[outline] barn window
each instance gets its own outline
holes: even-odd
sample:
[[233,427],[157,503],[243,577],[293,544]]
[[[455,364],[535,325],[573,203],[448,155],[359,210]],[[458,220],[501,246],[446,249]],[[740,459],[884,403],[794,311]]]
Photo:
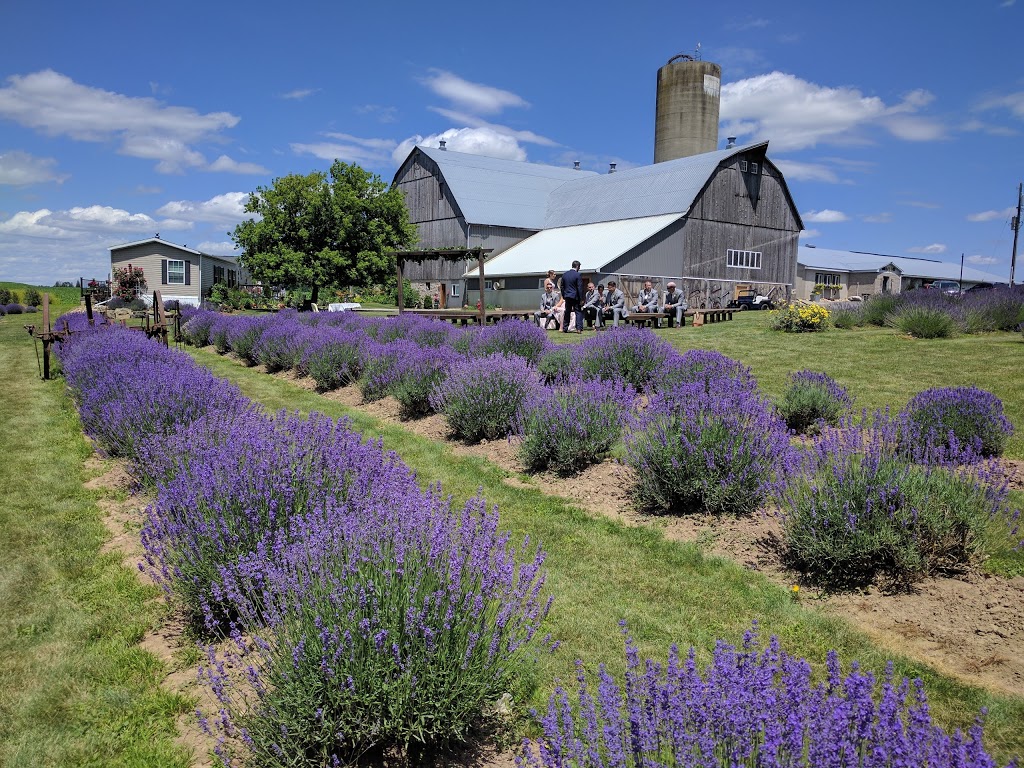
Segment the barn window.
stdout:
[[167,284],[172,285],[172,284],[185,285],[185,262],[182,260],[167,260],[166,264],[167,268]]
[[759,174],[759,168],[758,163],[751,163],[751,173],[755,175]]
[[833,273],[815,273],[815,284],[833,286],[840,286],[841,282],[840,275]]
[[741,172],[746,172],[748,167],[747,161],[745,160],[740,160],[739,163],[740,168]]
[[450,295],[453,297],[459,297],[459,285],[455,283],[451,284],[451,290]]
[[731,249],[727,249],[727,267],[749,269],[761,269],[761,252],[745,250]]

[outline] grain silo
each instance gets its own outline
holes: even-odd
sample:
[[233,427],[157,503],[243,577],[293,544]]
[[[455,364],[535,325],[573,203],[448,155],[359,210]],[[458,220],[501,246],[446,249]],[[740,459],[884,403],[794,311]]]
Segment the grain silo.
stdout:
[[657,163],[717,150],[720,100],[721,69],[719,65],[699,60],[684,53],[672,58],[658,70],[654,162]]

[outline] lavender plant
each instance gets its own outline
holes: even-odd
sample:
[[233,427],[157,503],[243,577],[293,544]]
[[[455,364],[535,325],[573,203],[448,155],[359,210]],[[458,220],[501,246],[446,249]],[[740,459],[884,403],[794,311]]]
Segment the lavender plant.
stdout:
[[574,352],[575,348],[568,345],[558,345],[551,348],[542,355],[538,363],[538,372],[543,382],[549,385],[559,384],[567,382],[575,374]]
[[662,370],[665,364],[675,353],[670,345],[645,328],[630,327],[599,335],[576,346],[574,360],[577,370],[585,377],[627,382],[639,392],[647,390]]
[[790,459],[789,436],[787,428],[766,399],[741,385],[730,385],[724,381],[710,393],[702,382],[683,384],[652,397],[648,407],[633,419],[625,441],[627,462],[636,471],[632,498],[639,509],[654,512],[737,514],[754,510],[760,506],[779,472],[783,471]]
[[[459,511],[451,510],[437,488],[420,495],[408,493],[389,506],[372,499],[330,516],[303,518],[292,543],[273,547],[280,555],[268,563],[257,554],[235,572],[225,590],[238,597],[243,622],[264,621],[266,626],[252,642],[239,635],[226,658],[212,654],[203,674],[217,697],[220,715],[211,726],[233,739],[246,764],[278,765],[378,764],[386,753],[403,752],[409,764],[419,764],[427,750],[464,738],[487,704],[510,692],[519,700],[527,693],[528,668],[537,648],[536,633],[551,604],[541,596],[543,553],[525,540],[517,549],[498,530],[497,512],[476,498]],[[219,749],[226,764],[233,764],[230,744]],[[245,670],[240,680],[231,676],[230,669]]]
[[902,423],[898,439],[903,451],[920,461],[941,459],[954,463],[970,463],[982,458],[1001,455],[1008,437],[1013,434],[1013,427],[1004,414],[1002,401],[990,392],[974,387],[949,387],[925,390],[911,399],[900,415]]
[[737,387],[754,391],[759,387],[749,367],[716,351],[691,349],[681,354],[672,355],[667,359],[663,368],[653,379],[653,388],[659,391],[669,391],[681,384],[701,383],[708,392],[718,389],[722,384],[731,388]]
[[228,348],[241,360],[251,366],[259,363],[256,352],[261,335],[275,319],[271,317],[236,316],[232,318],[227,330],[226,339]]
[[541,397],[526,406],[521,429],[523,438],[519,451],[523,463],[531,470],[551,469],[562,475],[572,475],[602,460],[619,438],[633,406],[635,391],[622,383],[597,380],[573,379],[552,388],[545,388]]
[[498,354],[519,356],[535,365],[550,345],[547,339],[547,333],[534,324],[516,319],[511,319],[478,330],[472,340],[470,352],[476,356],[486,356]]
[[401,361],[397,380],[390,389],[391,394],[400,402],[400,418],[408,420],[423,417],[434,412],[430,400],[431,395],[448,376],[452,366],[463,360],[463,356],[448,347],[417,347],[413,353]]
[[830,589],[864,585],[880,578],[889,588],[903,588],[926,574],[961,569],[976,557],[987,526],[996,518],[1012,527],[1015,516],[1006,508],[1007,486],[995,467],[982,465],[959,469],[913,464],[896,449],[900,423],[877,414],[867,428],[852,421],[825,433],[804,456],[801,464],[778,488],[777,500],[784,528],[785,548],[792,563]]
[[468,442],[478,442],[483,439],[503,438],[515,432],[521,420],[524,406],[537,398],[541,389],[536,370],[524,358],[517,356],[492,355],[466,359],[453,367],[448,378],[436,388],[430,398],[430,402],[435,411],[444,415],[450,431],[456,437]]
[[183,322],[181,327],[182,339],[186,344],[197,347],[204,347],[211,344],[211,329],[219,314],[209,310],[191,310],[183,313]]
[[966,735],[958,731],[950,735],[932,722],[922,681],[895,680],[891,664],[880,681],[854,663],[845,677],[834,650],[827,655],[828,680],[814,685],[809,662],[783,653],[776,636],[762,647],[754,628],[738,649],[719,640],[710,667],[703,672],[697,668],[693,647],[684,657],[673,644],[665,664],[648,659],[642,662],[633,640],[626,634],[626,679],[618,682],[602,664],[595,680],[589,680],[582,663],[578,662],[577,693],[570,704],[569,695],[560,685],[551,697],[542,722],[544,738],[535,743],[525,742],[518,765],[533,768],[626,768],[656,766],[687,768],[797,768],[827,766],[892,766],[902,768],[996,768],[996,763],[983,747],[983,711]]
[[362,331],[334,329],[317,333],[306,345],[296,368],[301,375],[307,375],[314,379],[319,391],[329,391],[352,383],[357,380],[362,373],[365,357],[365,352],[369,339]]
[[370,342],[364,352],[363,369],[358,382],[364,403],[379,400],[392,393],[412,360],[419,358],[420,348],[413,342],[401,338],[396,340],[385,342]]
[[852,404],[852,399],[847,390],[825,374],[806,370],[791,374],[789,384],[778,406],[780,414],[790,429],[802,434],[812,431],[819,431],[823,425],[836,426],[844,414],[848,412]]

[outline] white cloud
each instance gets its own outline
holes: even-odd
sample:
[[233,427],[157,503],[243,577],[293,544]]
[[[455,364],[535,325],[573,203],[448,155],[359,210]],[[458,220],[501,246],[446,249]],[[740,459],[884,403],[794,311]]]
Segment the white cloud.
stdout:
[[782,72],[774,72],[726,84],[722,87],[721,116],[724,134],[761,139],[770,139],[775,152],[815,146],[819,143],[848,144],[865,142],[864,129],[876,125],[903,139],[919,141],[941,138],[945,130],[937,121],[914,114],[933,100],[931,94],[922,90],[913,91],[896,105],[887,105],[882,99],[863,95],[858,89],[847,86],[833,88],[812,83]]
[[527,159],[526,151],[519,145],[515,138],[499,133],[489,128],[453,128],[440,133],[427,136],[415,135],[406,139],[397,146],[392,153],[392,159],[396,165],[403,162],[413,147],[420,145],[438,148],[440,139],[446,140],[448,150],[499,158],[522,161]]
[[820,230],[814,229],[804,229],[800,234],[800,239],[812,239],[820,236],[821,234]]
[[55,172],[56,160],[52,158],[40,158],[18,150],[0,154],[0,184],[13,185],[26,185],[53,181],[59,184],[66,180],[69,176],[65,174],[59,174]]
[[840,179],[833,170],[822,164],[772,158],[774,164],[779,167],[789,180],[818,181],[828,183],[839,183]]
[[213,255],[235,255],[238,251],[235,245],[232,241],[202,241],[196,247],[196,249],[205,253]]
[[435,107],[428,107],[433,111],[457,123],[462,123],[473,128],[486,128],[500,134],[508,136],[520,142],[529,143],[550,147],[562,146],[551,139],[527,130],[520,130],[505,126],[491,123],[467,113]]
[[0,233],[11,236],[51,238],[62,238],[70,235],[58,227],[50,226],[45,223],[54,213],[48,209],[41,209],[33,212],[24,211],[18,212],[5,221],[0,221]]
[[298,89],[287,92],[280,95],[281,98],[291,100],[302,100],[320,91],[320,88],[307,88],[305,89]]
[[112,229],[137,229],[141,227],[151,228],[156,222],[148,215],[141,213],[132,214],[127,211],[107,206],[94,205],[86,207],[74,207],[68,210],[68,218],[75,222],[90,226]]
[[95,142],[120,141],[119,153],[130,156],[158,160],[157,170],[166,173],[179,172],[185,168],[205,166],[205,157],[192,146],[200,142],[219,138],[224,130],[235,126],[240,118],[227,112],[201,113],[189,107],[168,106],[151,97],[132,97],[80,84],[52,69],[30,74],[9,76],[6,87],[0,88],[0,117],[53,136],[66,136],[75,140]]
[[835,223],[847,221],[849,216],[839,211],[828,209],[824,209],[819,211],[809,211],[801,215],[805,222],[820,223]]
[[364,165],[378,165],[387,163],[391,151],[396,145],[396,141],[385,139],[363,139],[340,133],[330,133],[325,136],[341,139],[341,143],[335,142],[292,143],[290,147],[296,154],[309,154],[321,159],[329,161],[339,160]]
[[420,81],[436,94],[458,105],[475,113],[496,114],[508,107],[528,107],[529,103],[515,93],[490,86],[471,82],[445,70],[431,69],[429,76],[423,77]]
[[973,222],[986,222],[1004,219],[1008,219],[1015,214],[1016,208],[1011,206],[1001,210],[988,210],[967,215],[967,220]]
[[92,205],[83,207],[75,207],[62,211],[54,211],[47,209],[17,212],[7,220],[0,222],[0,234],[32,238],[65,239],[80,237],[86,233],[97,233],[105,235],[128,232],[138,233],[153,232],[159,229],[187,229],[192,227],[190,222],[172,218],[156,219],[144,213],[133,213],[109,206]]
[[909,253],[929,254],[934,255],[944,253],[947,249],[947,245],[939,243],[934,243],[926,246],[917,246],[907,249]]
[[1024,90],[1003,95],[989,97],[983,101],[978,105],[977,109],[981,111],[996,110],[1007,110],[1016,117],[1024,119]]
[[939,204],[928,201],[910,200],[900,202],[902,205],[929,210],[935,210],[941,208]]
[[226,155],[220,155],[214,162],[210,164],[207,170],[217,172],[229,172],[241,174],[266,175],[270,175],[270,170],[256,163],[242,162],[235,161]]
[[892,213],[887,212],[881,212],[881,213],[863,216],[862,219],[867,223],[890,223],[893,219]]
[[973,264],[984,265],[990,265],[998,263],[1000,260],[995,257],[976,254],[974,255],[966,256],[966,261]]
[[143,194],[147,195],[154,194],[158,194],[162,192],[162,188],[156,186],[144,185],[141,184],[135,187],[135,192],[139,194]]
[[372,104],[357,106],[355,110],[357,114],[374,116],[380,123],[391,123],[397,121],[397,107]]
[[249,216],[244,209],[249,196],[246,192],[231,192],[215,196],[206,201],[175,201],[169,202],[157,210],[157,214],[189,222],[198,222],[232,226],[236,225]]

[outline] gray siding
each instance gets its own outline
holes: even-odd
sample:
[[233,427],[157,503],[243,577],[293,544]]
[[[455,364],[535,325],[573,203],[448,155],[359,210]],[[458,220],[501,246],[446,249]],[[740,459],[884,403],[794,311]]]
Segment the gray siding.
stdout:
[[420,152],[414,152],[396,176],[395,184],[404,194],[411,222],[416,225],[419,236],[418,248],[423,249],[455,247],[466,247],[467,241],[466,225],[456,204],[435,163]]
[[[177,298],[187,298],[198,300],[200,295],[199,262],[199,255],[186,252],[169,244],[157,242],[151,242],[111,251],[111,267],[123,268],[129,264],[135,267],[141,267],[146,280],[148,294],[159,289],[164,299]],[[169,285],[161,282],[163,259],[180,260],[187,262],[186,269],[190,270],[191,285]]]
[[493,250],[488,257],[492,258],[505,250],[535,234],[536,230],[500,226],[471,224],[469,228],[468,248],[481,247]]

